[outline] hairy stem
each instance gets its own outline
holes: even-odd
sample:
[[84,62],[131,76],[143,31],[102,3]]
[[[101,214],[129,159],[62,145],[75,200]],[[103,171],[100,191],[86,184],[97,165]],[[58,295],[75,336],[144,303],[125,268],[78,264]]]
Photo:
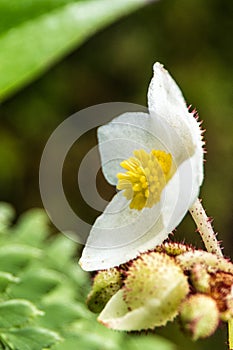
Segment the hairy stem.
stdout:
[[197,199],[190,209],[190,212],[197,226],[198,232],[199,232],[207,250],[209,252],[216,254],[216,255],[221,257],[223,256],[222,251],[218,242],[215,234],[212,227],[210,218],[208,218],[202,205],[199,199]]
[[[218,240],[217,242],[216,236],[212,227],[210,218],[206,215],[205,211],[199,199],[197,199],[190,209],[190,212],[197,226],[198,232],[199,232],[207,250],[207,251],[215,254],[220,257],[224,257],[220,246]],[[231,319],[228,323],[228,336],[229,350],[233,350],[233,319]]]

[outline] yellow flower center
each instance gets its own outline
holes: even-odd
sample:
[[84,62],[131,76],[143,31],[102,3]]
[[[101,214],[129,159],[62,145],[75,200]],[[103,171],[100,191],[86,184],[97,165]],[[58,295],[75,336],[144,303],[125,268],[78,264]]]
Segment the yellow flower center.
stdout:
[[130,208],[133,209],[141,210],[145,207],[151,208],[156,203],[160,200],[161,193],[166,184],[172,176],[172,156],[164,151],[158,150],[152,150],[149,154],[144,150],[134,150],[134,157],[131,157],[120,164],[123,168],[127,170],[125,173],[118,173],[117,176],[118,180],[117,189],[124,190],[124,194],[127,199],[132,201],[130,203]]

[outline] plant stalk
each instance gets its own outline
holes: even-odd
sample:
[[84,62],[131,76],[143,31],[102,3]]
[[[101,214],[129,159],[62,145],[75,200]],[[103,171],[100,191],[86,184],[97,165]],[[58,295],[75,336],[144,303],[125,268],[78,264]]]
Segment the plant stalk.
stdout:
[[[200,234],[206,248],[208,252],[214,253],[215,254],[220,257],[224,257],[219,243],[217,240],[216,235],[212,227],[211,223],[211,219],[207,216],[205,211],[199,199],[197,199],[194,203],[190,209],[190,212],[197,226],[198,231]],[[233,319],[232,319],[228,321],[228,338],[229,350],[233,350]]]
[[198,199],[197,199],[190,209],[190,212],[197,226],[198,231],[200,234],[205,246],[207,251],[215,254],[218,256],[223,257],[223,254],[221,249],[219,243],[216,238],[216,234],[215,234],[211,224],[211,219],[207,216],[203,207],[200,200]]

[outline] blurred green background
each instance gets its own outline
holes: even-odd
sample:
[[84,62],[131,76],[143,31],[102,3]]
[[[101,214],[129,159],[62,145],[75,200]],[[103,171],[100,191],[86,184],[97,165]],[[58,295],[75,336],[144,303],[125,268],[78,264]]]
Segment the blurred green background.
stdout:
[[[232,95],[233,57],[232,44],[233,24],[232,20],[233,2],[228,0],[164,0],[157,2],[153,2],[101,30],[78,48],[50,68],[36,80],[3,101],[0,107],[0,187],[1,199],[14,205],[18,214],[32,207],[42,207],[38,183],[38,172],[41,155],[46,142],[50,135],[59,124],[70,115],[86,107],[104,102],[121,101],[146,105],[146,93],[152,73],[152,65],[156,61],[163,63],[178,83],[184,93],[187,102],[197,109],[203,122],[208,152],[206,156],[204,185],[201,190],[201,196],[208,215],[213,216],[215,230],[219,233],[218,238],[223,241],[225,255],[233,257],[232,228],[233,222],[232,211],[233,169],[232,165],[233,143]],[[79,156],[77,147],[72,153],[64,173],[64,184],[75,209],[79,195],[74,190],[76,183],[75,165]],[[175,238],[200,245],[200,240],[191,220],[188,216],[178,228]],[[198,343],[194,349],[223,349],[226,338],[225,326],[211,339]],[[191,342],[179,334],[178,328],[172,327],[160,332],[180,345],[179,349],[191,348]],[[86,144],[93,145],[95,138],[94,133],[84,141],[83,148]],[[106,198],[113,194],[113,189],[107,186]],[[92,212],[93,216],[92,221],[97,213]]]

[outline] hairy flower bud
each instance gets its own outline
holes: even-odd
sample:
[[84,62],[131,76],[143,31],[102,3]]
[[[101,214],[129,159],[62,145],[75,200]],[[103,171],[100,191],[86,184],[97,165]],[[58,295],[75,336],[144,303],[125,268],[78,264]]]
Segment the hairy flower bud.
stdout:
[[221,272],[223,271],[218,271],[218,272],[211,274],[210,285],[210,294],[212,298],[216,301],[218,308],[220,312],[221,318],[223,321],[227,321],[233,317],[233,275],[229,273]]
[[219,311],[215,300],[208,296],[203,294],[196,294],[192,295],[182,303],[180,311],[180,317],[181,323],[183,330],[189,334],[193,340],[197,340],[201,338],[205,338],[213,334],[218,326],[219,320]]
[[106,326],[114,329],[131,331],[135,330],[152,329],[158,326],[161,326],[174,319],[178,313],[181,302],[185,298],[189,291],[189,287],[187,278],[180,267],[176,264],[175,259],[163,253],[151,252],[143,254],[132,262],[126,273],[126,277],[124,281],[124,285],[109,301],[100,315],[98,320]]
[[111,297],[121,288],[122,282],[121,274],[117,268],[112,268],[108,270],[99,271],[94,278],[93,283],[92,289],[87,298],[87,305],[89,309],[93,312],[97,313],[101,312],[104,307]]
[[165,302],[163,305],[164,312],[171,312],[172,309],[177,307],[177,302],[180,298],[182,299],[188,291],[187,279],[186,278],[179,266],[177,266],[173,259],[165,254],[161,253],[152,252],[143,254],[139,258],[134,261],[127,272],[127,276],[124,285],[124,299],[130,310],[144,305],[147,300],[155,298],[161,301],[169,295],[168,310],[166,310]]
[[191,272],[191,276],[190,276],[192,284],[196,290],[197,292],[208,293],[210,292],[210,274],[209,274],[204,266],[200,264],[196,264],[192,269]]

